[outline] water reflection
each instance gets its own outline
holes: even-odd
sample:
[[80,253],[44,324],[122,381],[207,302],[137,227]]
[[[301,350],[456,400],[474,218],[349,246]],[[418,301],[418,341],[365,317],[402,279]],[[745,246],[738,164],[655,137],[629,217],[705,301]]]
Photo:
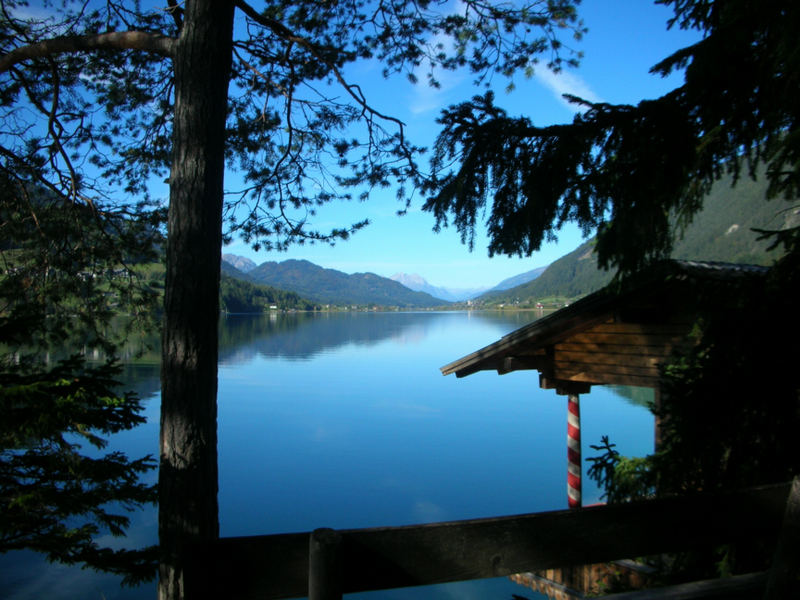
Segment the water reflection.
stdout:
[[[464,317],[463,313],[400,312],[382,313],[348,313],[293,313],[277,315],[227,315],[223,317],[220,330],[220,363],[226,365],[241,364],[258,355],[267,358],[284,358],[292,360],[309,360],[318,355],[346,345],[367,346],[375,345],[388,339],[396,340],[423,339],[428,329],[436,326],[436,321]],[[493,324],[500,324],[510,329],[521,326],[537,316],[534,312],[516,312],[496,312],[469,313],[471,318]]]
[[655,390],[650,388],[635,387],[627,386],[609,386],[608,389],[631,404],[635,406],[651,409],[654,403],[655,397]]
[[[500,332],[511,331],[539,317],[535,311],[478,311],[472,312],[402,312],[380,313],[349,312],[339,313],[284,313],[223,315],[220,319],[219,336],[219,364],[226,366],[244,365],[258,356],[265,358],[280,358],[299,361],[310,361],[315,357],[348,345],[369,347],[388,340],[399,346],[419,344],[428,336],[431,328],[454,321],[498,327]],[[158,333],[134,337],[122,348],[121,357],[123,369],[120,379],[142,398],[150,397],[160,392],[160,362]],[[453,354],[445,362],[478,348],[476,346],[454,344]],[[495,341],[487,338],[485,343]]]
[[[566,402],[550,390],[539,390],[537,372],[517,372],[500,377],[491,371],[460,379],[440,375],[439,367],[492,342],[538,317],[535,312],[308,313],[226,316],[220,321],[219,421],[220,523],[223,536],[308,531],[316,527],[364,527],[513,514],[566,507]],[[57,598],[96,597],[141,599],[153,597],[153,586],[121,591],[113,577],[50,565],[26,555],[15,558],[0,555],[0,587],[7,598]],[[644,409],[601,387],[582,398],[584,444],[597,443],[602,435],[609,435],[624,455],[640,455],[652,450],[653,417]],[[158,453],[158,358],[155,351],[127,362],[123,376],[147,403],[148,424],[112,441],[112,445],[135,456]],[[447,600],[451,596],[509,598],[516,585],[506,580],[488,580],[420,589],[402,589],[363,596],[383,600]],[[156,538],[156,516],[154,511],[140,515],[133,536],[144,543]],[[584,489],[587,503],[596,501],[597,493]],[[157,339],[147,342],[157,349]]]

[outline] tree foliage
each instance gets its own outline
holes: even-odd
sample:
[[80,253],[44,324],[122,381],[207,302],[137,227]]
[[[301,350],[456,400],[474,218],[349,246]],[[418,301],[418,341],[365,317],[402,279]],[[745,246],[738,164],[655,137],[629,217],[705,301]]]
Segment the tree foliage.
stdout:
[[[0,552],[27,548],[44,553],[48,559],[118,573],[128,584],[153,577],[156,558],[155,549],[110,549],[94,541],[101,534],[123,535],[129,523],[128,512],[155,500],[155,487],[139,480],[156,466],[152,457],[130,459],[119,451],[104,452],[107,436],[142,423],[141,403],[134,394],[121,392],[117,379],[119,368],[112,359],[91,366],[77,349],[100,350],[112,354],[128,329],[139,321],[151,323],[155,292],[137,278],[135,263],[153,258],[159,238],[156,217],[150,213],[138,221],[116,212],[90,208],[68,200],[41,185],[21,186],[18,173],[0,170],[0,227],[4,233],[0,257],[0,532]],[[127,310],[131,316],[122,330],[111,327],[111,317]]]
[[[698,317],[693,333],[696,342],[692,349],[674,357],[662,367],[659,403],[652,407],[660,432],[654,453],[643,457],[623,457],[607,437],[591,447],[600,454],[590,458],[589,476],[603,488],[608,502],[619,502],[663,496],[737,490],[748,487],[790,481],[800,470],[800,449],[796,443],[796,433],[800,424],[800,387],[793,368],[800,329],[794,315],[798,287],[790,274],[784,277],[785,262],[773,267],[778,273],[748,281],[744,279],[737,285],[696,286]],[[773,558],[774,544],[749,543],[718,548],[713,551],[681,554],[669,568],[674,574],[700,578],[733,572],[739,573],[765,569]]]
[[[380,63],[385,75],[404,74],[413,80],[421,76],[435,87],[440,69],[466,68],[480,84],[535,64],[543,55],[551,69],[576,60],[558,38],[562,33],[582,35],[574,0],[532,0],[526,3],[497,5],[467,0],[452,7],[443,0],[352,0],[332,2],[275,0],[255,8],[245,1],[193,0],[156,7],[112,0],[97,4],[71,0],[46,5],[44,13],[29,11],[26,2],[0,1],[0,107],[4,128],[0,136],[0,168],[22,190],[42,187],[56,194],[65,206],[82,206],[91,216],[126,210],[135,222],[159,215],[147,190],[165,177],[170,186],[162,359],[162,428],[159,478],[162,596],[171,598],[190,593],[185,577],[187,542],[216,537],[216,318],[219,308],[219,256],[224,222],[226,236],[240,235],[255,247],[285,249],[290,243],[342,240],[365,225],[365,221],[321,231],[311,225],[316,208],[334,199],[364,198],[371,188],[397,183],[401,199],[405,184],[418,174],[419,148],[406,138],[404,124],[371,103],[361,86],[349,78],[348,67],[359,60]],[[235,170],[245,182],[241,188],[222,191],[225,168]]]
[[[580,37],[582,31],[573,0],[539,1],[499,8],[478,2],[464,2],[461,11],[443,12],[444,2],[428,0],[416,2],[269,2],[260,10],[240,0],[237,7],[225,149],[227,165],[243,176],[244,187],[227,190],[226,217],[228,235],[240,234],[256,247],[285,249],[294,242],[344,239],[367,223],[363,221],[322,232],[309,224],[316,208],[331,200],[353,197],[344,188],[356,186],[362,199],[369,187],[401,184],[417,171],[418,148],[406,137],[403,123],[371,105],[361,87],[347,78],[346,67],[356,61],[376,60],[383,66],[384,76],[402,72],[414,81],[422,72],[429,85],[438,86],[437,72],[464,67],[475,73],[477,82],[488,82],[493,74],[510,75],[518,68],[535,64],[543,53],[550,68],[577,61],[557,37],[560,27]],[[5,0],[0,25],[0,70],[3,74],[2,105],[6,124],[0,154],[6,168],[90,205],[102,199],[147,198],[154,178],[168,178],[171,153],[174,92],[170,61],[184,26],[184,11],[177,3],[146,10],[136,2],[107,2],[95,6],[73,1],[39,19],[30,19],[23,2]]]
[[[424,208],[435,215],[437,229],[452,221],[470,247],[482,212],[488,213],[489,253],[530,255],[569,221],[578,224],[586,234],[596,229],[599,264],[633,272],[654,259],[668,256],[675,235],[669,219],[677,218],[678,228],[690,222],[714,181],[729,172],[736,178],[755,175],[759,164],[766,163],[771,197],[796,198],[800,189],[800,141],[798,103],[800,60],[794,39],[800,22],[800,9],[794,1],[774,0],[756,3],[747,1],[660,0],[673,6],[674,16],[668,25],[699,30],[702,40],[671,55],[652,68],[651,73],[664,76],[683,69],[685,82],[667,95],[632,106],[592,103],[570,97],[583,108],[570,124],[538,127],[527,117],[511,117],[495,105],[491,92],[445,110],[439,120],[443,127],[435,148],[432,178],[424,183],[429,196]],[[800,228],[782,233],[783,241],[798,249]]]
[[0,433],[0,552],[28,549],[44,553],[49,560],[85,566],[122,575],[123,581],[130,584],[154,577],[157,555],[155,547],[140,549],[113,549],[101,546],[95,541],[98,535],[108,533],[116,537],[123,536],[130,522],[128,513],[156,499],[155,487],[141,481],[141,476],[155,468],[153,457],[130,459],[121,451],[88,453],[84,446],[91,446],[100,452],[106,445],[105,436],[129,429],[144,421],[139,400],[132,394],[119,392],[116,378],[119,368],[111,363],[90,367],[80,356],[72,356],[47,369],[40,366],[28,369],[18,365],[12,369],[5,364],[0,372],[0,414],[3,423]]

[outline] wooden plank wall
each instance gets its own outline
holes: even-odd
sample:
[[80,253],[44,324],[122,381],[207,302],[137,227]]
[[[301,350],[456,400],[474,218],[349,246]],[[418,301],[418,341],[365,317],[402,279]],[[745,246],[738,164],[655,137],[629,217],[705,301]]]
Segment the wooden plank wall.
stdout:
[[660,324],[618,323],[609,322],[598,325],[554,344],[551,356],[551,371],[547,375],[556,380],[589,382],[596,384],[630,385],[648,387],[658,387],[659,367],[676,349],[685,347],[691,342],[687,336],[690,329],[689,324],[675,323]]

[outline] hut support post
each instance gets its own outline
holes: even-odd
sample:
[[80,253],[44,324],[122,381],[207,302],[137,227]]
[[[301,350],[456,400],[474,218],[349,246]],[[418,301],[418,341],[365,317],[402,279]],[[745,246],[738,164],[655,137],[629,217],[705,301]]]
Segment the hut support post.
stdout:
[[567,477],[567,493],[568,505],[570,509],[582,507],[582,468],[580,422],[580,401],[579,394],[589,394],[592,384],[585,382],[556,379],[540,373],[540,388],[545,389],[554,389],[558,395],[566,395],[568,399],[567,428],[567,456],[568,460]]
[[580,396],[576,393],[569,393],[568,398],[567,452],[568,463],[567,486],[568,508],[580,508],[582,504],[582,467],[580,421]]

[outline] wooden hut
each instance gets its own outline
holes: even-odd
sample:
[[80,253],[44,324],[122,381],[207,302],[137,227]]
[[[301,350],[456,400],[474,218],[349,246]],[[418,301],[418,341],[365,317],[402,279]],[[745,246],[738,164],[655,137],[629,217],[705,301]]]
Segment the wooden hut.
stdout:
[[760,266],[707,262],[668,260],[639,275],[608,286],[579,300],[571,305],[527,325],[480,349],[441,368],[442,373],[464,377],[483,370],[495,370],[500,374],[521,370],[538,370],[540,387],[568,396],[568,502],[570,507],[580,507],[580,473],[581,467],[579,394],[588,393],[592,385],[622,385],[654,388],[658,403],[661,368],[671,356],[697,342],[691,331],[704,313],[737,310],[740,298],[749,297],[764,284],[768,269]]
[[[567,415],[567,499],[569,508],[581,507],[581,483],[580,394],[588,393],[592,385],[622,385],[654,388],[658,402],[662,366],[672,357],[698,341],[692,334],[699,318],[707,311],[737,310],[737,300],[763,286],[768,269],[760,266],[705,262],[669,260],[659,264],[647,272],[626,281],[612,284],[562,309],[517,330],[491,344],[441,368],[442,373],[464,377],[480,371],[496,370],[500,375],[520,370],[538,370],[540,387],[568,396]],[[530,585],[554,598],[580,598],[585,593],[597,593],[596,582],[603,580],[595,572],[604,565],[585,566],[518,575]],[[656,442],[659,436],[656,422]]]
[[690,334],[701,310],[734,310],[736,296],[752,286],[762,286],[768,271],[766,267],[721,263],[669,260],[659,264],[647,272],[624,282],[610,285],[511,333],[491,344],[442,367],[442,373],[464,377],[483,370],[495,370],[500,374],[525,369],[534,369],[540,372],[542,387],[567,390],[573,388],[585,390],[592,385],[624,385],[659,388],[660,365],[676,351],[694,343]]

